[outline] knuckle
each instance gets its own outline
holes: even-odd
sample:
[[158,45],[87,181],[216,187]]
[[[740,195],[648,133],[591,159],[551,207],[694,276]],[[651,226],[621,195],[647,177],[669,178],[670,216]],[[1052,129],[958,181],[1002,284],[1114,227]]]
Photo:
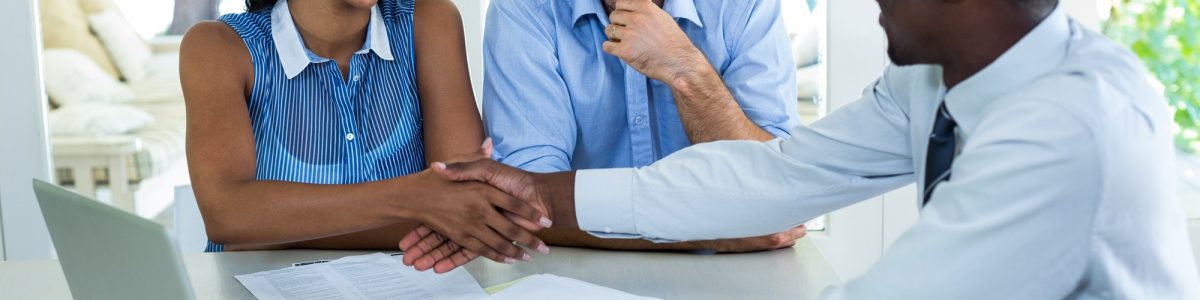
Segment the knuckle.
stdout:
[[522,230],[514,226],[510,226],[505,229],[505,234],[510,237],[518,237],[522,236]]

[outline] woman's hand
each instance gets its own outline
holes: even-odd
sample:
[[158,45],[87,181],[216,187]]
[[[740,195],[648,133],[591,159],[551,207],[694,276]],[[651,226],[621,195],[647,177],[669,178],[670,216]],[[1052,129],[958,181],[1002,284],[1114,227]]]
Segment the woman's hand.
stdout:
[[528,220],[547,220],[544,213],[540,212],[532,206],[486,184],[477,182],[453,182],[430,170],[415,175],[424,191],[412,203],[413,218],[422,223],[424,228],[416,230],[400,243],[401,249],[408,251],[416,243],[408,242],[415,233],[436,231],[443,241],[450,241],[473,254],[477,254],[502,263],[512,264],[518,259],[529,261],[530,257],[517,244],[536,249],[545,248],[545,244],[532,233],[540,228],[524,228],[518,225],[501,213],[502,210],[516,217]]
[[[405,251],[403,263],[422,271],[433,268],[436,273],[443,273],[465,264],[476,258],[478,254],[448,239],[438,230],[420,226],[402,239],[399,247]],[[434,163],[431,170],[449,180],[458,181],[477,181],[489,184],[531,205],[544,214],[549,214],[550,209],[540,196],[530,174],[489,161],[477,161],[473,162],[456,164],[455,168],[472,165],[476,172],[465,173],[448,170],[446,164]],[[552,223],[549,219],[541,219],[537,224],[506,212],[505,213],[513,222],[533,231],[551,227]],[[536,246],[526,246],[543,254],[549,254],[549,248],[543,244]]]

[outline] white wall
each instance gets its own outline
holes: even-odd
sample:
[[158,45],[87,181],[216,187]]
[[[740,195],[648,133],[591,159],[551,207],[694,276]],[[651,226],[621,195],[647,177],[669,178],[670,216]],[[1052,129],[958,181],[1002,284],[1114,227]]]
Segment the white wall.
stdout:
[[1196,265],[1197,269],[1200,269],[1200,219],[1194,219],[1189,222],[1190,239],[1193,249],[1194,256],[1196,259]]
[[[832,111],[859,98],[862,89],[879,76],[887,63],[885,35],[877,23],[878,7],[875,1],[869,0],[825,0],[828,25],[824,38],[823,52],[826,70],[827,89],[822,93],[823,108]],[[866,271],[882,253],[883,229],[883,203],[885,196],[869,200],[834,212],[829,215],[827,232],[813,235],[814,243],[827,259],[834,270],[845,280],[857,277]]]
[[477,106],[481,106],[482,101],[483,73],[483,59],[482,46],[484,22],[487,7],[490,3],[490,0],[453,0],[459,10],[463,20],[464,34],[467,58],[468,62],[472,85]]
[[[856,99],[867,84],[879,76],[887,62],[885,36],[877,22],[878,8],[874,0],[825,0],[827,6],[828,24],[824,48],[827,73],[827,89],[824,94],[824,109],[832,111]],[[862,274],[877,260],[881,253],[919,218],[915,186],[910,185],[880,197],[831,213],[829,220],[829,232],[826,237],[818,235],[814,237],[814,242],[827,258],[835,271],[844,279],[854,278]],[[1062,6],[1076,19],[1087,26],[1097,29],[1099,22],[1095,0],[1062,0]]]
[[10,260],[41,259],[52,257],[51,242],[32,191],[31,182],[33,178],[50,180],[50,166],[44,117],[46,112],[46,101],[40,73],[40,56],[41,44],[37,19],[36,0],[9,0],[0,5],[0,36],[5,42],[0,48],[0,57],[4,58],[4,67],[0,69],[0,123],[0,141],[4,142],[0,149],[0,221],[3,231],[4,258]]

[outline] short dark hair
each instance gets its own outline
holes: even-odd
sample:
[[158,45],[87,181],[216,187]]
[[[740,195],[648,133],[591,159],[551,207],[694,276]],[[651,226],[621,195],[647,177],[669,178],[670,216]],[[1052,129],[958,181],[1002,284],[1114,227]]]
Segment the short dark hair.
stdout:
[[278,0],[245,0],[246,8],[247,11],[252,12],[272,8]]

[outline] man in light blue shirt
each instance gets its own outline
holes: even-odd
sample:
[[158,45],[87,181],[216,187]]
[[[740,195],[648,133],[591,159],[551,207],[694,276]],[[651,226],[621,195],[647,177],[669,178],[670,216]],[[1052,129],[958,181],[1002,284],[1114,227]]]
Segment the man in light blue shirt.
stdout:
[[[644,15],[618,9],[616,0],[494,0],[488,12],[484,51],[486,68],[483,107],[488,134],[495,140],[494,158],[503,163],[537,173],[580,169],[646,166],[688,145],[720,140],[786,138],[799,121],[796,103],[795,73],[789,43],[780,15],[780,0],[712,1],[676,0],[652,0],[662,8]],[[635,59],[612,54],[604,45],[622,32],[626,39],[642,39],[649,42],[678,36],[690,40],[691,49],[659,49],[656,55],[680,58],[679,62],[717,71],[724,83],[688,87],[690,91],[680,90],[681,82],[662,82],[657,74],[644,74]],[[639,20],[610,20],[610,15]],[[688,98],[687,91],[701,95]]]
[[[486,69],[483,108],[488,134],[495,140],[494,158],[500,162],[533,172],[551,172],[581,169],[646,166],[689,145],[721,140],[767,140],[790,137],[789,131],[799,123],[794,68],[790,45],[780,15],[780,0],[714,1],[674,0],[644,0],[648,9],[636,10],[624,6],[631,2],[611,0],[493,0],[488,13],[484,51]],[[550,244],[630,250],[684,250],[701,249],[729,252],[753,251],[788,247],[805,234],[803,225],[776,234],[756,238],[667,244],[658,244],[632,240],[601,240],[578,231],[550,231],[540,234]],[[628,55],[631,46],[650,47],[654,57],[670,58],[671,63],[705,69],[716,76],[663,82],[670,74],[647,73],[649,60]]]

